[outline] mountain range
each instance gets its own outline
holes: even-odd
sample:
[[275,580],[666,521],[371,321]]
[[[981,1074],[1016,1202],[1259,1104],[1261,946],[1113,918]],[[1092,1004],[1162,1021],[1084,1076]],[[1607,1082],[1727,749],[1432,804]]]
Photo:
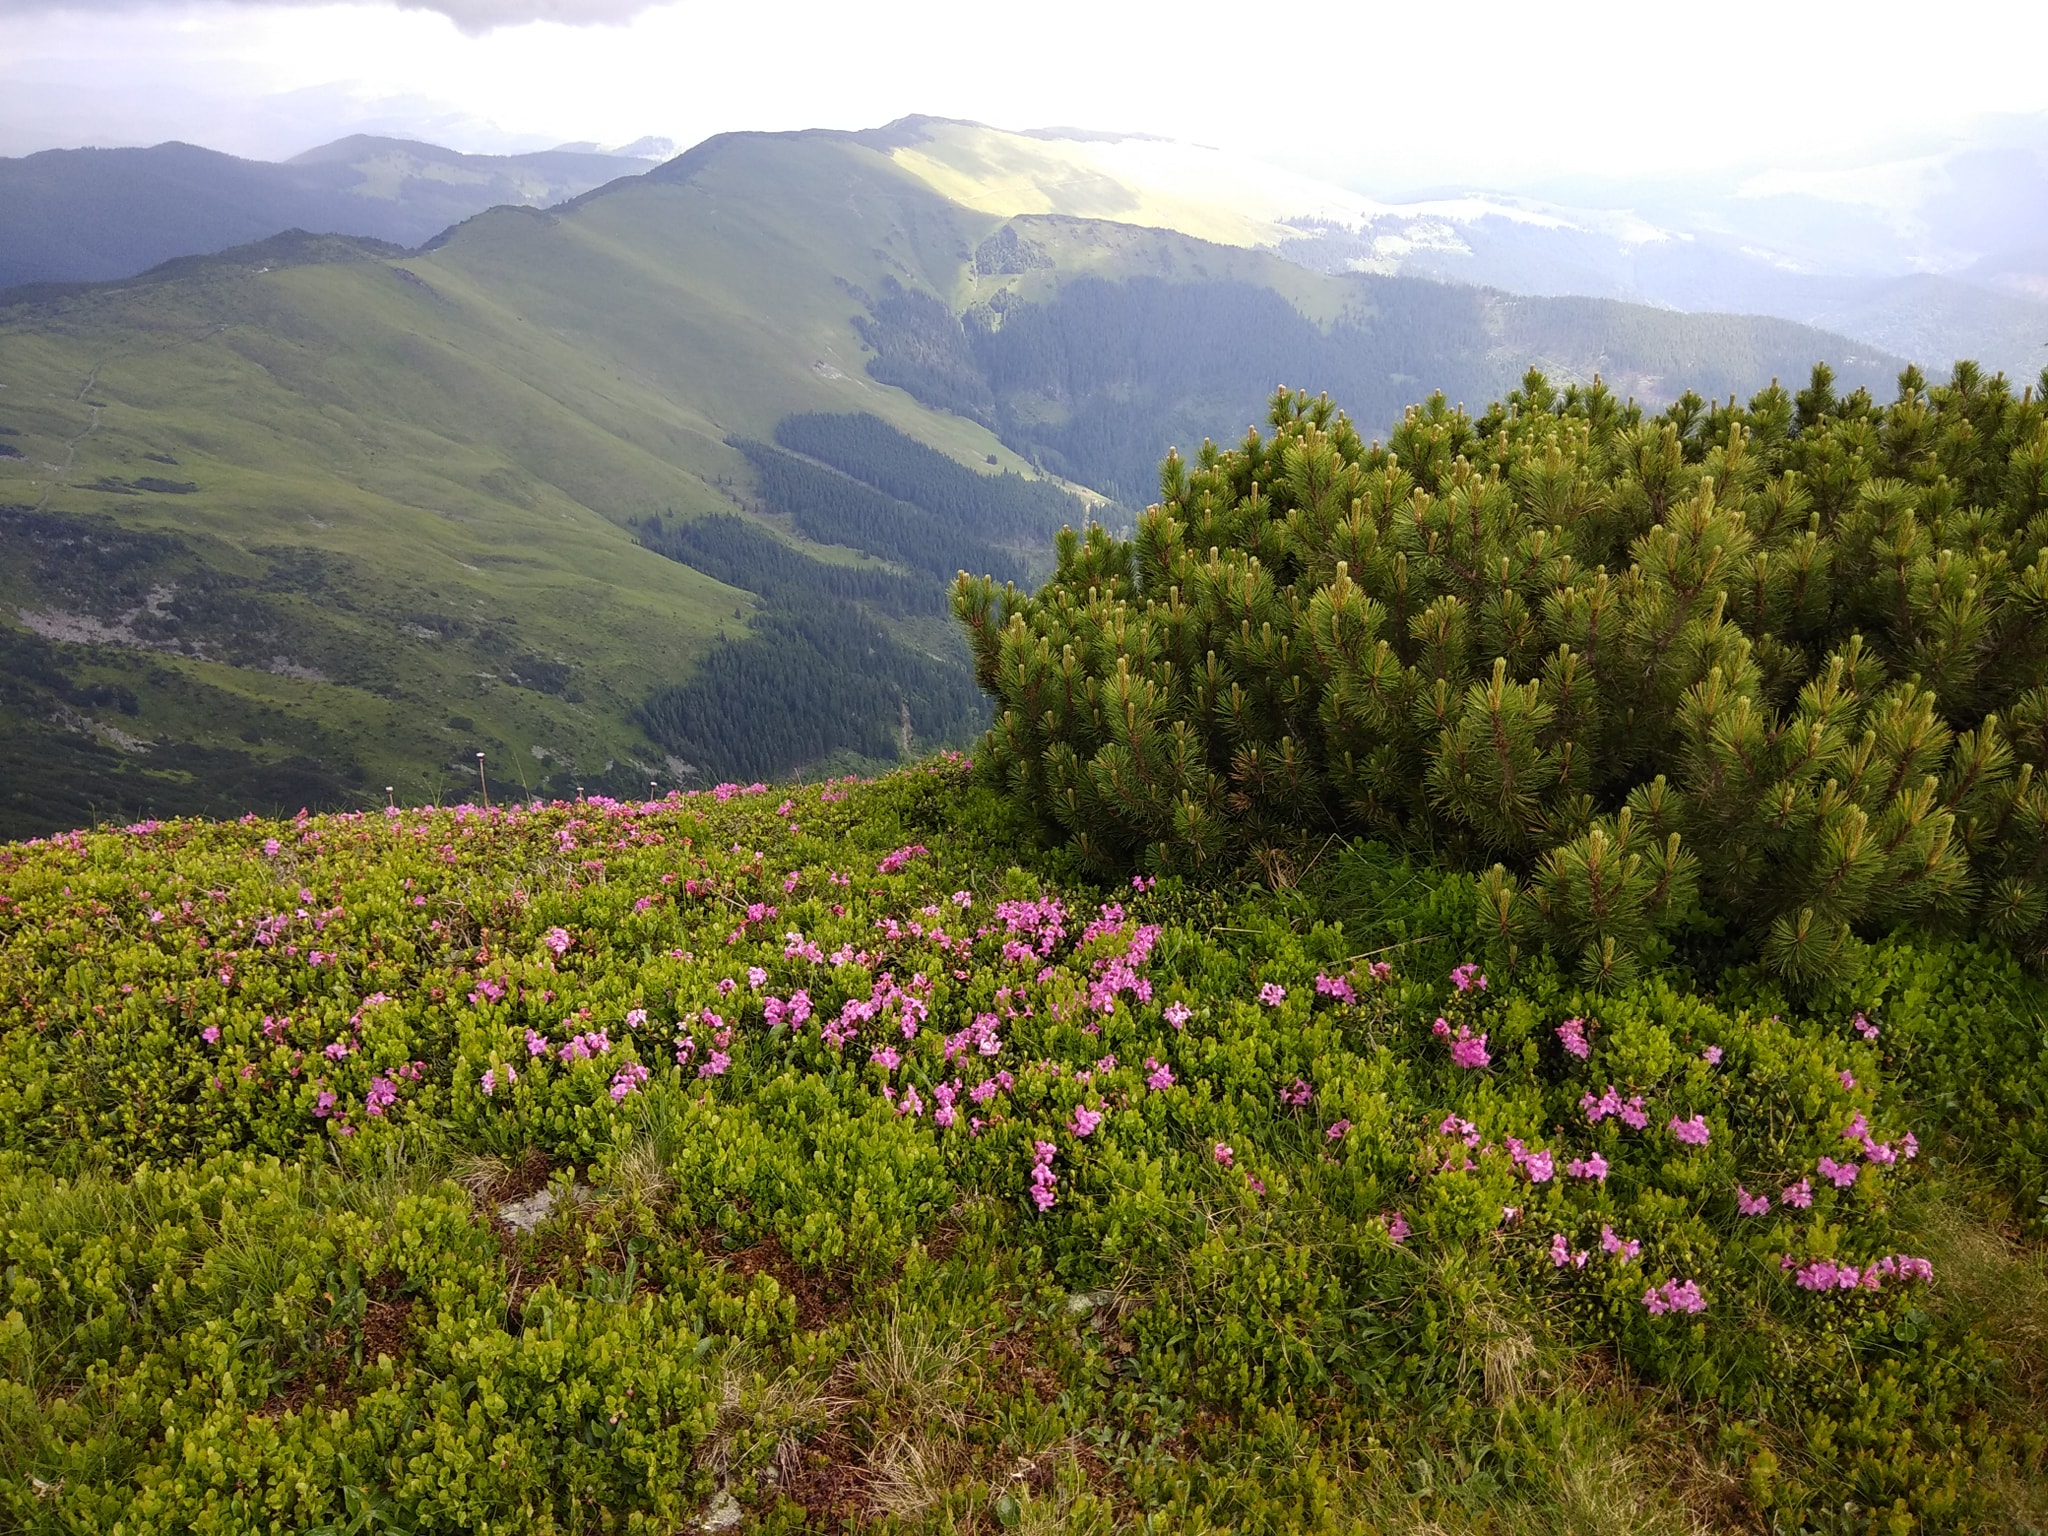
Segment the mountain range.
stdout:
[[1257,218],[1201,184],[1099,169],[1134,140],[1022,135],[915,118],[877,131],[723,135],[643,173],[612,177],[553,207],[495,206],[418,245],[293,231],[107,283],[0,298],[0,836],[143,812],[361,804],[453,793],[483,769],[495,789],[557,793],[844,769],[972,735],[983,709],[943,602],[944,580],[961,567],[1032,581],[1048,568],[1052,531],[1092,515],[1117,524],[1152,496],[1163,451],[1241,435],[1277,386],[1329,392],[1375,433],[1436,388],[1477,409],[1538,365],[1561,384],[1605,384],[1659,406],[1689,389],[1718,398],[1830,362],[1843,388],[1887,389],[1904,359],[1850,338],[1767,317],[1687,313],[1607,298],[1530,296],[1400,272],[1316,270],[1268,248]]
[[413,247],[493,205],[550,205],[647,166],[647,154],[671,148],[665,141],[642,141],[610,154],[591,144],[516,156],[469,155],[409,140],[357,135],[315,148],[281,164],[245,159],[179,142],[140,148],[50,150],[0,163],[0,289],[35,283],[91,282],[128,277],[172,258],[215,253],[293,228],[360,235]]

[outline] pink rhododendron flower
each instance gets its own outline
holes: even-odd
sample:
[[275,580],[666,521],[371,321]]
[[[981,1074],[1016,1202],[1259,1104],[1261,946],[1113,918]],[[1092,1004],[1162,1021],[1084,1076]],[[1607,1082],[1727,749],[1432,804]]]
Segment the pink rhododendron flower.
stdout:
[[201,1038],[209,1045],[216,1044],[220,1037],[220,1031],[217,1026],[208,1024],[201,1032]]
[[1586,1158],[1574,1160],[1567,1165],[1566,1172],[1571,1177],[1594,1180],[1604,1182],[1610,1170],[1606,1159],[1597,1152]]
[[1351,1127],[1351,1122],[1347,1119],[1339,1119],[1331,1124],[1326,1131],[1326,1140],[1333,1142],[1342,1139],[1348,1132]]
[[1679,1282],[1672,1278],[1659,1287],[1654,1287],[1643,1293],[1642,1304],[1653,1314],[1676,1312],[1695,1314],[1706,1311],[1706,1303],[1696,1281]]
[[1566,1051],[1582,1061],[1590,1058],[1590,1044],[1586,1036],[1584,1020],[1571,1017],[1558,1026],[1555,1032]]
[[1700,1116],[1696,1114],[1683,1121],[1674,1116],[1669,1120],[1667,1128],[1677,1141],[1692,1146],[1704,1146],[1708,1144],[1711,1134],[1709,1124]]
[[1258,996],[1259,1002],[1268,1007],[1278,1007],[1286,997],[1286,990],[1277,983],[1268,982],[1261,986]]
[[1280,1102],[1291,1107],[1304,1107],[1313,1101],[1313,1090],[1305,1080],[1297,1078],[1291,1086],[1281,1088],[1278,1093]]
[[1743,1186],[1737,1185],[1736,1200],[1738,1212],[1744,1216],[1757,1216],[1766,1214],[1771,1208],[1770,1197],[1762,1195],[1751,1195]]
[[1457,967],[1450,973],[1450,979],[1460,994],[1476,990],[1484,991],[1488,984],[1487,979],[1480,971],[1476,964],[1468,962]]
[[1191,1011],[1185,1003],[1177,1000],[1166,1008],[1163,1015],[1167,1022],[1177,1030],[1182,1029],[1191,1016]]
[[1858,1171],[1855,1163],[1841,1163],[1824,1155],[1817,1160],[1816,1168],[1821,1175],[1829,1180],[1838,1188],[1847,1188],[1856,1182]]
[[1227,1143],[1219,1142],[1213,1146],[1213,1153],[1214,1161],[1220,1166],[1227,1167],[1232,1166],[1234,1159],[1234,1151]]
[[[1451,1043],[1450,1053],[1453,1065],[1463,1070],[1481,1070],[1490,1064],[1486,1033],[1473,1034],[1467,1025],[1460,1024]],[[1447,1022],[1439,1018],[1436,1033],[1448,1034]]]
[[1030,1195],[1038,1210],[1042,1213],[1050,1209],[1056,1202],[1057,1175],[1053,1171],[1051,1165],[1057,1149],[1054,1143],[1042,1140],[1034,1142],[1034,1155]]
[[610,1083],[609,1094],[613,1102],[621,1102],[637,1090],[650,1074],[649,1069],[638,1062],[627,1062],[615,1073]]
[[1078,1138],[1086,1139],[1098,1128],[1103,1118],[1102,1113],[1083,1106],[1077,1106],[1073,1112],[1068,1125],[1069,1131]]
[[1787,1186],[1781,1190],[1781,1202],[1786,1206],[1798,1209],[1809,1209],[1812,1204],[1812,1187],[1810,1179],[1802,1178],[1798,1183]]
[[731,1058],[728,1052],[716,1049],[707,1060],[699,1065],[697,1074],[699,1078],[705,1078],[722,1076],[729,1070]]
[[1858,1012],[1851,1021],[1852,1026],[1861,1037],[1867,1041],[1874,1041],[1879,1037],[1880,1031],[1878,1027],[1869,1021],[1862,1012]]
[[1584,1268],[1590,1256],[1590,1252],[1586,1250],[1572,1251],[1564,1234],[1560,1232],[1553,1235],[1549,1252],[1554,1267],[1561,1268],[1569,1267]]
[[1343,977],[1332,977],[1319,973],[1315,979],[1315,989],[1318,994],[1331,997],[1344,1004],[1351,1005],[1356,1003],[1356,994],[1349,980]]
[[1164,1091],[1175,1086],[1175,1078],[1170,1066],[1159,1063],[1154,1058],[1147,1058],[1146,1064],[1149,1071],[1147,1086],[1154,1091]]
[[1601,1247],[1604,1252],[1622,1264],[1628,1264],[1639,1256],[1641,1245],[1640,1240],[1631,1239],[1622,1240],[1609,1225],[1603,1224],[1601,1231]]
[[1711,1045],[1704,1048],[1701,1054],[1702,1059],[1710,1066],[1716,1066],[1720,1064],[1723,1058],[1723,1049],[1717,1045]]
[[559,958],[571,945],[573,941],[567,930],[558,926],[550,929],[543,937],[542,943]]
[[1403,1213],[1398,1210],[1385,1216],[1389,1240],[1396,1245],[1404,1245],[1412,1230]]

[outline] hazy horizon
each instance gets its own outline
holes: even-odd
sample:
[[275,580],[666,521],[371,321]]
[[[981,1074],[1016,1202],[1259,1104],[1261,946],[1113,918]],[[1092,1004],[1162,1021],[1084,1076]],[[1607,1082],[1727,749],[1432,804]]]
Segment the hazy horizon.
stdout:
[[1564,28],[1547,13],[1493,3],[1467,11],[1454,35],[1416,9],[1364,4],[1306,30],[1302,88],[1279,88],[1284,48],[1265,46],[1252,88],[1191,87],[1246,24],[1235,8],[1049,4],[1031,23],[927,3],[892,9],[886,29],[859,11],[804,5],[746,17],[695,4],[645,5],[635,0],[429,0],[349,5],[177,0],[0,0],[11,43],[0,77],[0,154],[181,140],[249,158],[279,160],[356,131],[416,138],[472,153],[517,153],[577,140],[621,145],[652,134],[686,145],[728,129],[866,128],[910,114],[966,118],[1013,130],[1058,125],[1161,136],[1220,148],[1383,197],[1470,186],[1572,199],[1634,183],[1729,192],[1786,169],[1817,179],[1998,141],[2001,117],[2048,119],[2048,93],[2034,64],[2048,47],[2048,12],[2014,18],[1996,47],[1938,33],[1896,48],[1905,6],[1866,7],[1853,31],[1819,12],[1739,4],[1709,31],[1683,16],[1599,6]]

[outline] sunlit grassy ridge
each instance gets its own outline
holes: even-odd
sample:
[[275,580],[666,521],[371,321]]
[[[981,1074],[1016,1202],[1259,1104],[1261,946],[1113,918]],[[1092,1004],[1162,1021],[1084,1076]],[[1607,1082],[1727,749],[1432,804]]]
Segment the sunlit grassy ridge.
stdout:
[[947,761],[876,782],[230,823],[151,823],[0,849],[0,1257],[8,1276],[0,1497],[20,1530],[666,1530],[735,1506],[754,1529],[1374,1530],[2015,1529],[2039,1519],[2043,1141],[2023,1110],[2042,1093],[2041,987],[1988,951],[1896,940],[1877,950],[1857,996],[1786,998],[1755,975],[1666,973],[1594,998],[1536,959],[1509,970],[1480,945],[1471,883],[1335,844],[1292,886],[1092,888]]

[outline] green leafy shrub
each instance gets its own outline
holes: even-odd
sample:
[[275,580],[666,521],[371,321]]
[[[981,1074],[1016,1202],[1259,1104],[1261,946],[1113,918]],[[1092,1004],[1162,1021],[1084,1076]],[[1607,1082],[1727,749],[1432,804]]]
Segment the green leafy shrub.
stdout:
[[1835,397],[1824,367],[1796,398],[1774,384],[1742,406],[1685,398],[1655,417],[1595,386],[1557,391],[1539,374],[1476,420],[1437,397],[1409,413],[1385,445],[1367,444],[1327,400],[1277,394],[1270,436],[1164,463],[1161,498],[1128,541],[1064,534],[1055,575],[1036,595],[962,576],[954,597],[997,712],[982,767],[1097,866],[1204,871],[1249,855],[1283,860],[1334,833],[1379,835],[1482,875],[1485,922],[1510,947],[1540,936],[1605,984],[1626,978],[1677,924],[1702,915],[1794,978],[1847,977],[1858,937],[1912,922],[1984,929],[2030,957],[2048,950],[2048,621],[2048,405],[1962,363],[1944,387],[1906,371],[1895,403]]

